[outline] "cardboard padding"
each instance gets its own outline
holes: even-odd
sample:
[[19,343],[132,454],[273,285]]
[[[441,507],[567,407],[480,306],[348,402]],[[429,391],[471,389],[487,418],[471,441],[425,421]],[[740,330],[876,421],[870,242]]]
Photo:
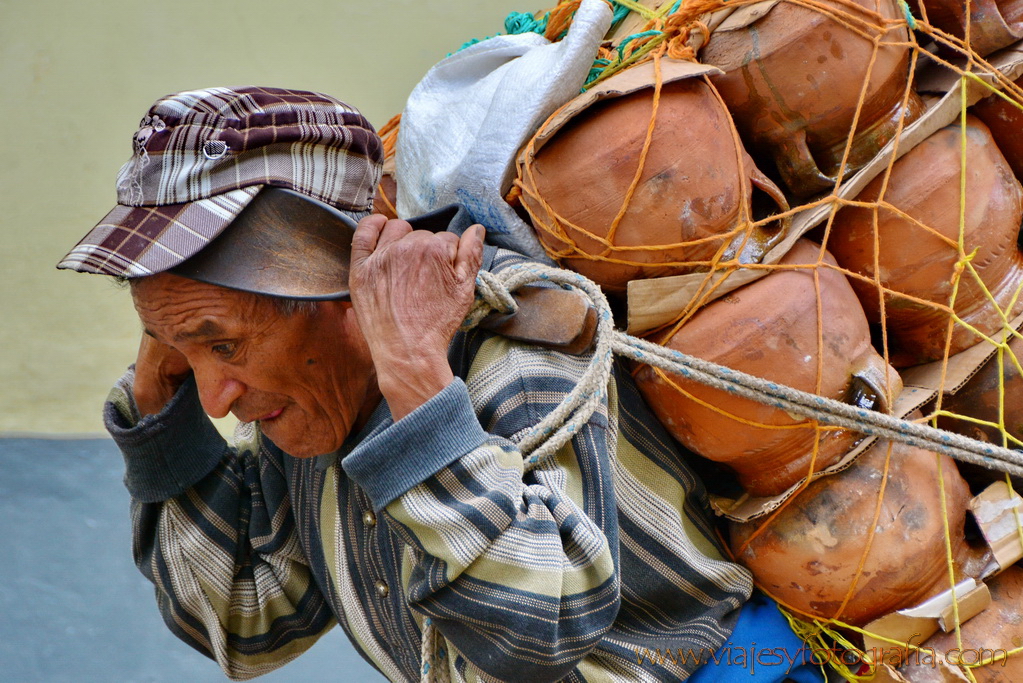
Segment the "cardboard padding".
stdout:
[[[736,499],[710,494],[710,503],[715,513],[735,522],[747,522],[764,516],[776,509],[800,489],[802,482],[798,482],[780,495],[766,497],[756,497],[745,494]],[[906,387],[896,398],[891,414],[901,417],[905,417],[932,399],[936,392],[915,387]],[[810,476],[811,481],[836,474],[850,467],[858,457],[876,443],[878,437],[866,436],[838,462]]]
[[[632,281],[628,285],[628,332],[639,334],[673,323],[692,305],[702,305],[767,274],[771,269],[736,268],[715,273],[697,273]],[[963,103],[959,75],[953,70],[934,63],[930,68],[939,72],[919,76],[917,83],[923,83],[929,91],[944,87],[944,95],[938,100],[929,104],[927,110],[917,121],[906,127],[898,138],[892,140],[865,166],[846,180],[834,194],[841,198],[852,198],[859,194],[869,182],[885,170],[892,158],[898,159],[936,131],[952,123],[959,117]],[[798,238],[828,218],[833,208],[832,202],[805,209],[795,215],[787,237],[763,257],[762,264],[774,264],[780,260]],[[994,68],[1011,80],[1023,73],[1023,41],[988,58]],[[990,92],[986,86],[967,80],[967,105],[973,104]],[[991,72],[977,74],[983,80],[994,84],[995,77]]]
[[[948,590],[914,607],[893,612],[874,620],[864,627],[864,650],[868,655],[880,653],[885,664],[895,664],[900,653],[912,657],[907,648],[893,645],[891,641],[919,647],[929,638],[940,630],[946,632],[954,629],[952,598],[952,591]],[[958,608],[960,625],[981,612],[992,602],[988,585],[968,579],[956,586],[956,601]]]
[[[537,133],[531,142],[524,147],[517,159],[517,168],[521,169],[532,162],[535,155],[550,139],[559,130],[578,114],[599,101],[622,96],[647,88],[653,88],[656,76],[654,61],[647,61],[624,70],[610,77],[584,93],[574,98],[553,114]],[[724,72],[713,66],[666,58],[662,58],[660,67],[662,85],[683,79]],[[523,177],[520,169],[519,178]]]
[[870,683],[908,683],[905,678],[894,670],[886,663],[879,663],[876,668],[874,675],[870,679]]
[[[724,32],[738,30],[746,27],[763,17],[782,0],[765,0],[760,2],[742,6],[736,9],[728,11],[717,23],[708,23],[708,27],[714,32]],[[713,15],[724,14],[725,10],[712,13]]]
[[[997,346],[982,340],[973,346],[959,353],[949,357],[943,383],[942,382],[942,367],[945,361],[937,361],[904,369],[901,373],[905,385],[926,389],[940,390],[945,394],[953,395],[969,381],[997,351]],[[1023,326],[1023,313],[1012,320],[1008,325],[1014,330],[1020,330]]]
[[1000,569],[1003,570],[1023,558],[1023,551],[1017,519],[1017,515],[1023,520],[1023,497],[1010,489],[1004,481],[999,481],[992,484],[971,500],[969,507],[987,544],[991,549]]
[[[615,45],[619,44],[621,40],[631,35],[641,32],[649,20],[636,12],[633,11],[629,13],[618,27],[613,29],[608,35],[608,39]],[[672,3],[675,0],[638,0],[638,4],[651,10],[656,11],[663,5]]]

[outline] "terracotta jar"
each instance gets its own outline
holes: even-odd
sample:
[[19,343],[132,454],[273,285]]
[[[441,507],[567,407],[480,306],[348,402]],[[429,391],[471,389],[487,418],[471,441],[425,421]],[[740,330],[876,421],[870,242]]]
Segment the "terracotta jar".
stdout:
[[[638,183],[630,196],[651,118],[654,88],[595,103],[573,118],[538,150],[530,166],[520,169],[524,203],[544,247],[565,266],[590,278],[610,292],[623,292],[629,280],[707,270],[715,255],[756,263],[780,238],[787,220],[748,227],[757,206],[768,205],[767,213],[789,209],[782,192],[758,170],[733,135],[728,113],[703,80],[692,77],[663,85],[652,137]],[[624,212],[614,232],[611,227],[624,206]]]
[[[700,53],[701,62],[720,67],[726,74],[712,77],[752,152],[772,157],[788,189],[799,198],[832,189],[850,134],[865,79],[869,79],[847,163],[846,177],[869,161],[893,137],[901,114],[908,124],[923,112],[923,102],[912,92],[904,111],[902,104],[909,79],[910,35],[905,27],[882,30],[883,21],[904,17],[896,0],[853,0],[865,9],[858,11],[850,4],[824,0],[823,4],[847,20],[843,24],[822,11],[783,0],[755,22],[740,29],[715,31]],[[881,34],[875,65],[867,72],[874,49],[872,38]]]
[[[954,632],[939,633],[922,644],[912,643],[923,648],[918,654],[911,654],[899,671],[910,683],[945,683],[948,679],[941,676],[934,664],[934,658],[941,661],[961,659],[962,664],[977,664],[983,659],[992,658],[997,654],[1008,653],[1023,646],[1023,568],[1014,565],[986,582],[991,593],[991,603],[981,612],[961,625],[961,647],[958,643]],[[970,667],[976,683],[1018,683],[1023,680],[1023,654],[1018,653],[980,667]]]
[[[880,440],[843,471],[817,480],[789,501],[776,517],[730,524],[730,545],[738,561],[752,570],[757,585],[782,603],[818,617],[862,625],[891,611],[912,606],[949,588],[938,471],[940,461],[957,582],[983,566],[965,540],[964,524],[970,493],[951,458],[917,448]],[[857,576],[883,481],[887,481],[872,542],[857,581]],[[857,583],[847,604],[841,607],[855,579]],[[884,467],[891,447],[887,473]]]
[[[967,20],[970,25],[970,36],[969,47],[980,56],[984,56],[1023,38],[1023,2],[1019,0],[969,0],[970,12],[967,16],[967,0],[911,0],[917,17],[923,17],[922,5],[926,13],[926,19],[932,26],[965,41]],[[951,46],[941,43],[946,49]]]
[[[1006,159],[1018,179],[1023,181],[1023,109],[995,94],[980,101],[969,110],[988,127],[999,149]],[[1023,86],[1023,77],[1014,82],[1018,86]]]
[[[1023,364],[1023,340],[1014,336],[1008,343],[1010,354],[1004,354],[1000,365],[997,354],[987,361],[955,394],[943,397],[941,407],[946,411],[996,424],[1003,421],[1007,433],[1018,439],[1023,439],[1023,380],[1011,356]],[[1002,433],[998,428],[944,415],[938,418],[938,427],[997,445],[1003,445]],[[1008,447],[1019,447],[1009,441]]]
[[[886,410],[886,381],[893,397],[902,389],[897,376],[871,347],[868,323],[844,275],[830,267],[816,268],[820,286],[820,312],[823,359],[818,349],[818,301],[813,268],[775,271],[703,307],[663,344],[668,347],[743,372],[800,389],[870,408]],[[759,496],[780,494],[809,474],[812,460],[815,471],[828,467],[852,449],[862,435],[844,429],[820,427],[818,422],[673,375],[663,378],[646,365],[636,375],[637,384],[652,409],[672,435],[690,449],[707,458],[730,466],[747,492]],[[780,263],[784,265],[817,264],[821,246],[800,239]],[[834,265],[833,258],[824,256],[825,263]],[[819,436],[816,460],[813,451]]]
[[[884,200],[897,210],[877,208],[878,282],[890,292],[885,294],[885,322],[890,339],[890,360],[897,368],[941,359],[944,355],[949,315],[934,305],[948,305],[953,291],[952,277],[959,258],[960,204],[961,129],[955,125],[939,130],[894,163]],[[984,125],[974,117],[967,117],[966,140],[967,169],[963,239],[965,254],[977,251],[971,263],[999,306],[1011,318],[1023,310],[1023,295],[1011,304],[1023,280],[1023,257],[1016,243],[1023,211],[1023,191]],[[872,279],[875,272],[873,208],[847,207],[837,212],[828,246],[841,266]],[[984,334],[995,334],[1004,323],[976,280],[965,270],[960,280],[954,308],[958,316]],[[870,320],[881,322],[880,299],[874,283],[852,280]],[[949,354],[954,354],[978,342],[979,337],[958,323],[953,330]],[[870,203],[878,200],[884,176],[873,180],[856,199]]]

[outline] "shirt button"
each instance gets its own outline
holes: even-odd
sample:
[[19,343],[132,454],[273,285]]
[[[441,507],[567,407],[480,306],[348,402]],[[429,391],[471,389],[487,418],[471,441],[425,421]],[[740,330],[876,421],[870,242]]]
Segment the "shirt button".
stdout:
[[362,516],[362,520],[365,526],[370,527],[374,526],[376,523],[376,515],[370,510],[366,510]]
[[377,593],[380,598],[386,598],[389,592],[389,588],[387,584],[382,580],[378,580],[375,584],[375,588]]

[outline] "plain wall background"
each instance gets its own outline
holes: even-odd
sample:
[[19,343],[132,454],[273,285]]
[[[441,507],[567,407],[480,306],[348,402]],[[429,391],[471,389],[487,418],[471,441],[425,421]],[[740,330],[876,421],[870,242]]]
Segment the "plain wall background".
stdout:
[[170,92],[219,85],[255,84],[323,91],[359,107],[377,128],[400,111],[409,92],[431,66],[468,40],[501,33],[508,12],[544,9],[502,0],[363,0],[178,0],[171,2],[40,0],[0,0],[0,295],[0,433],[101,433],[100,406],[110,386],[135,356],[139,327],[128,295],[102,277],[55,270],[55,264],[115,203],[115,176],[132,151],[130,141],[140,119],[154,100]]
[[[0,0],[0,509],[0,536],[8,545],[0,560],[0,679],[19,683],[227,681],[216,666],[175,639],[160,622],[149,584],[132,564],[122,460],[110,440],[54,438],[67,434],[104,435],[99,411],[110,386],[134,358],[140,329],[128,294],[102,277],[55,270],[55,264],[115,203],[114,178],[131,153],[131,138],[150,103],[167,93],[210,86],[250,84],[321,90],[357,106],[378,127],[401,110],[408,93],[431,66],[470,39],[498,34],[509,11],[533,11],[504,0],[367,0],[179,0],[172,2],[45,0]],[[267,680],[382,681],[360,660],[338,628],[302,657]],[[3,438],[30,432],[43,439]]]

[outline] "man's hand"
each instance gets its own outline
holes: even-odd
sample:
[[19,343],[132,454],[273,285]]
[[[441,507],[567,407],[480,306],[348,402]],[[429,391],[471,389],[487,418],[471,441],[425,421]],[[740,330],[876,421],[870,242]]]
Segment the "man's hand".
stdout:
[[191,369],[184,355],[147,334],[142,334],[136,364],[133,391],[137,407],[143,416],[160,412],[191,373]]
[[447,386],[453,378],[447,359],[448,346],[474,300],[475,279],[482,262],[484,229],[479,225],[471,227],[460,237],[452,233],[435,233],[413,230],[407,222],[374,215],[361,220],[353,239],[349,285],[354,309],[373,358],[379,386],[390,407],[395,421],[405,416]]

